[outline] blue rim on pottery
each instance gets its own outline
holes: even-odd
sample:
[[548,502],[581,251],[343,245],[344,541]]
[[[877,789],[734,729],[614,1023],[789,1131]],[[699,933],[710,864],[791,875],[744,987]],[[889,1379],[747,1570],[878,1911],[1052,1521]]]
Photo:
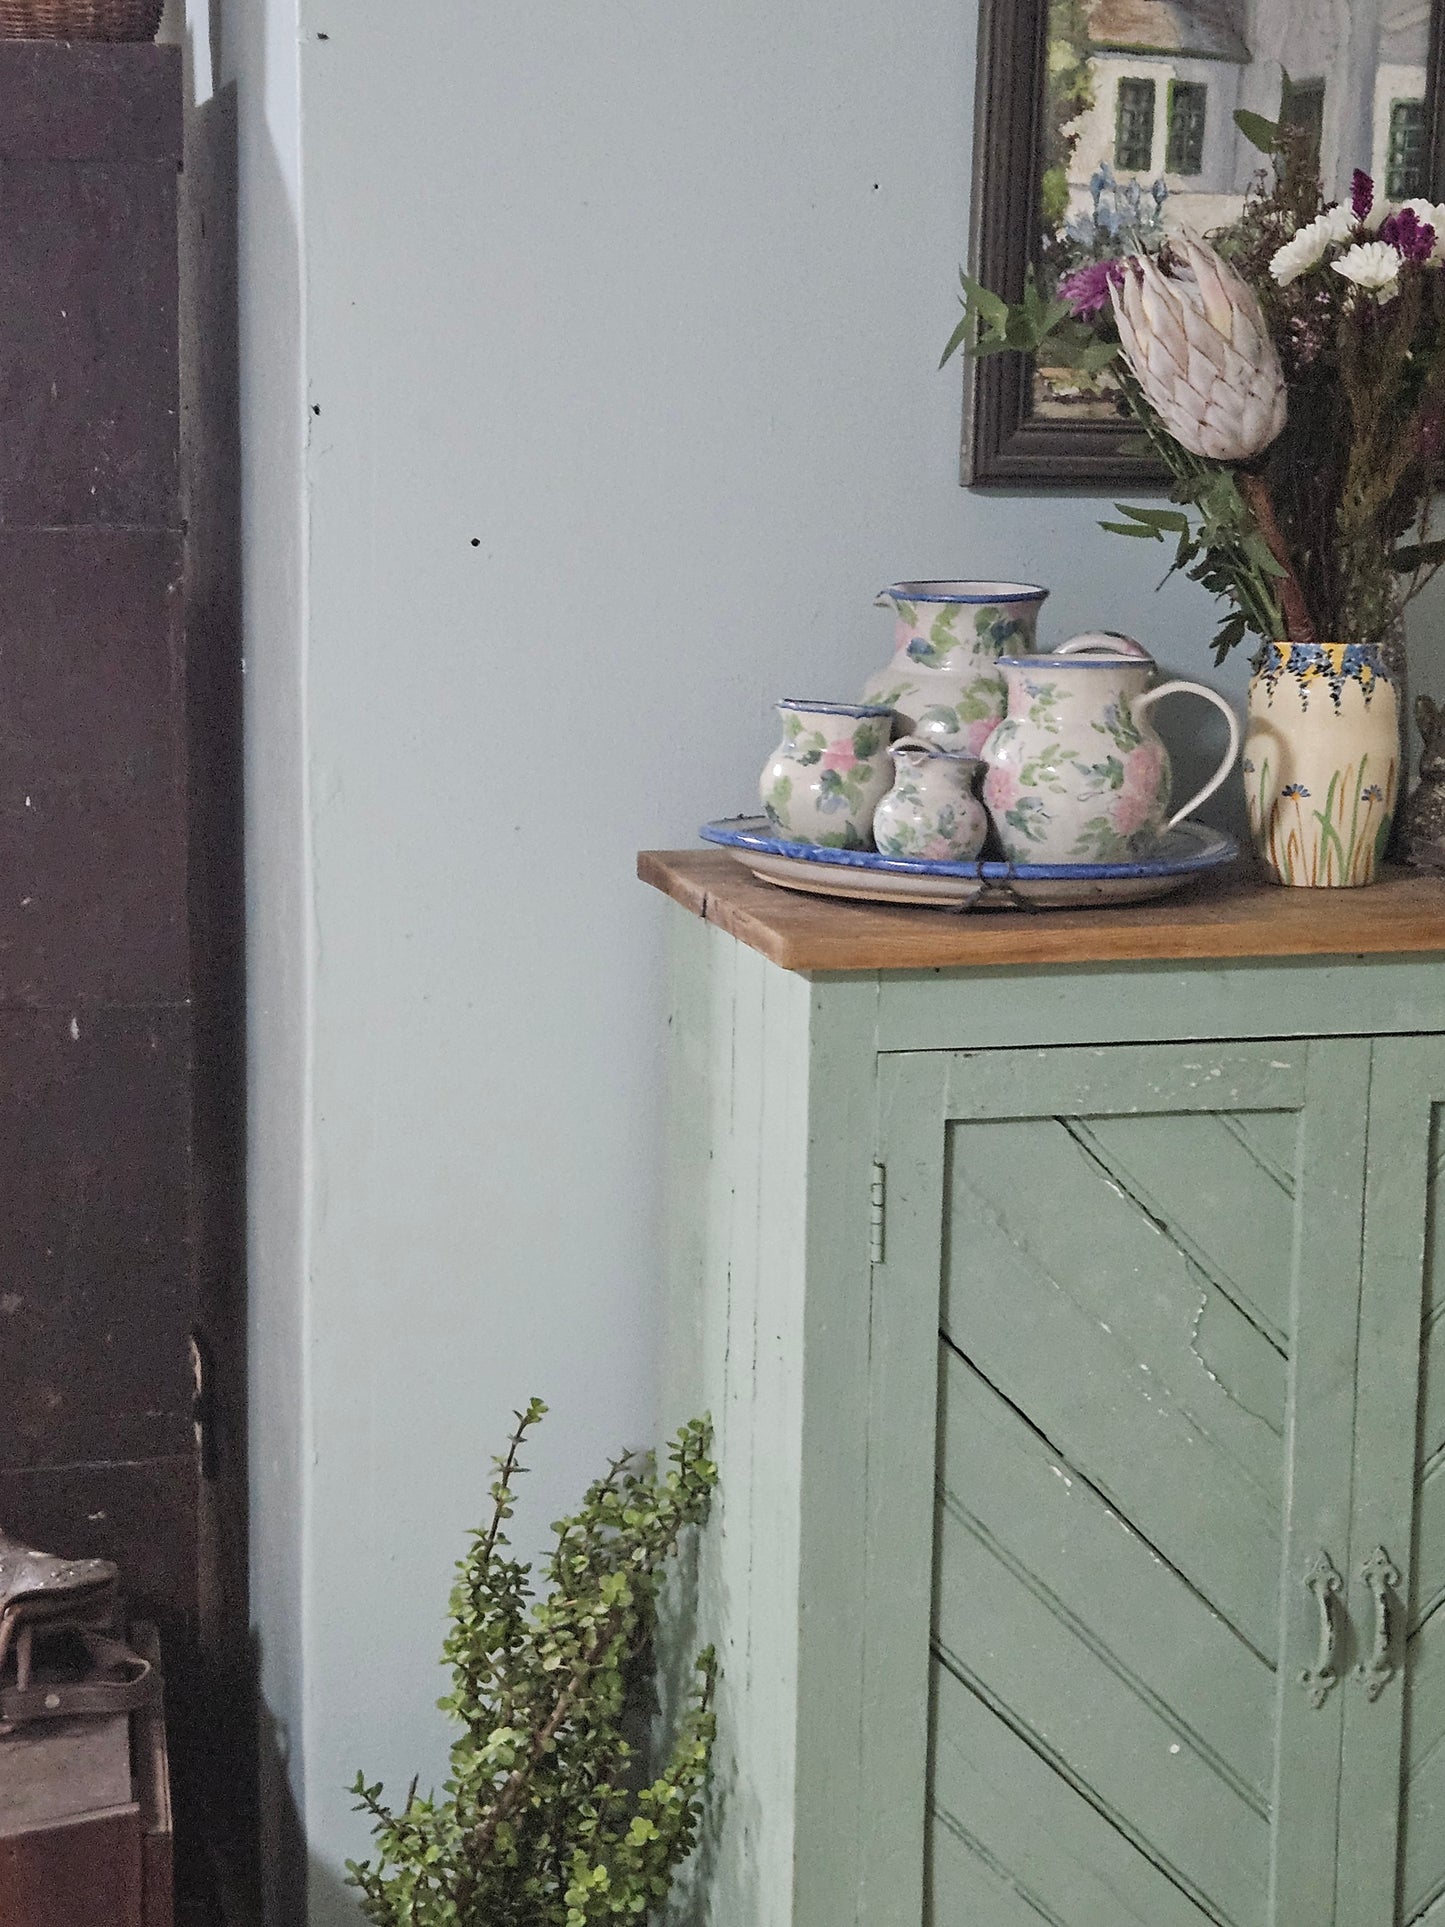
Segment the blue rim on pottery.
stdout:
[[1048,588],[1034,584],[992,581],[958,580],[895,583],[879,592],[881,596],[913,602],[937,602],[992,605],[1005,602],[1042,601],[1051,593]]
[[790,710],[861,718],[887,716],[894,713],[889,706],[872,704],[855,704],[794,698],[779,699],[775,706],[778,710]]
[[1236,859],[1240,851],[1234,838],[1201,824],[1185,822],[1160,837],[1157,856],[1124,863],[1015,864],[999,861],[942,862],[923,859],[886,857],[872,851],[851,851],[789,841],[770,834],[765,816],[742,816],[706,823],[699,832],[704,840],[716,844],[828,866],[886,872],[899,875],[949,877],[1004,883],[1012,881],[1094,881],[1156,878],[1212,870]]

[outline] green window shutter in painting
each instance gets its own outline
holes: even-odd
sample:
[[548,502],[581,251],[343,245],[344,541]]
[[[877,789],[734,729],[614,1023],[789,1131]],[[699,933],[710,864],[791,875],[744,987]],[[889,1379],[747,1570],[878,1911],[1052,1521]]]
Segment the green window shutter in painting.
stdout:
[[1391,103],[1385,189],[1388,198],[1399,200],[1421,197],[1425,192],[1425,103],[1421,100],[1398,100]]
[[1322,77],[1286,82],[1281,112],[1281,123],[1305,136],[1306,158],[1313,168],[1318,169],[1321,155],[1325,84]]
[[1197,175],[1203,171],[1207,87],[1202,83],[1177,81],[1170,84],[1166,170],[1186,176]]
[[1156,88],[1153,80],[1125,78],[1118,85],[1115,154],[1115,168],[1136,172],[1148,170],[1152,163]]

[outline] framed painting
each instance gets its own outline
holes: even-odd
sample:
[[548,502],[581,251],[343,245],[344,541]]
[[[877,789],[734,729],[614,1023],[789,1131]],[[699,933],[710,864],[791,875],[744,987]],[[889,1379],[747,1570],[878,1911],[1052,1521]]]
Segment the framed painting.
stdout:
[[[1186,227],[1204,235],[1234,219],[1264,158],[1235,124],[1240,110],[1297,125],[1317,150],[1325,188],[1336,198],[1347,194],[1353,168],[1365,165],[1390,199],[1437,198],[1445,184],[1441,73],[1443,0],[982,0],[976,106],[970,272],[986,286],[1016,302],[1031,266],[1047,292],[1070,270]],[[1020,354],[1004,353],[967,363],[963,480],[970,485],[1137,487],[1163,479],[1139,432],[1120,416],[1108,377],[1042,367]]]

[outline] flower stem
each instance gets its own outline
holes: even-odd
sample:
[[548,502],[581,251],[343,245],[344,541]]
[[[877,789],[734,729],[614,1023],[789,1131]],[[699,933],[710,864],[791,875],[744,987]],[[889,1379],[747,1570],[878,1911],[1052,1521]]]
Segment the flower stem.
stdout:
[[1287,637],[1292,643],[1313,644],[1318,640],[1300,582],[1292,564],[1267,483],[1262,476],[1241,468],[1238,472],[1238,485],[1253,514],[1265,543],[1274,559],[1284,573],[1279,585],[1280,600],[1284,614]]

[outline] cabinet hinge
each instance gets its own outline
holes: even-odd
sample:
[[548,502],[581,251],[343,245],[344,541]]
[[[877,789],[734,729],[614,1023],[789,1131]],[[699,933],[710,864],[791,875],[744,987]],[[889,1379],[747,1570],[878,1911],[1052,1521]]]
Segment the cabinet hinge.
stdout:
[[880,1161],[874,1161],[872,1168],[869,1223],[870,1227],[870,1263],[876,1265],[883,1264],[885,1257],[886,1202],[886,1168]]

